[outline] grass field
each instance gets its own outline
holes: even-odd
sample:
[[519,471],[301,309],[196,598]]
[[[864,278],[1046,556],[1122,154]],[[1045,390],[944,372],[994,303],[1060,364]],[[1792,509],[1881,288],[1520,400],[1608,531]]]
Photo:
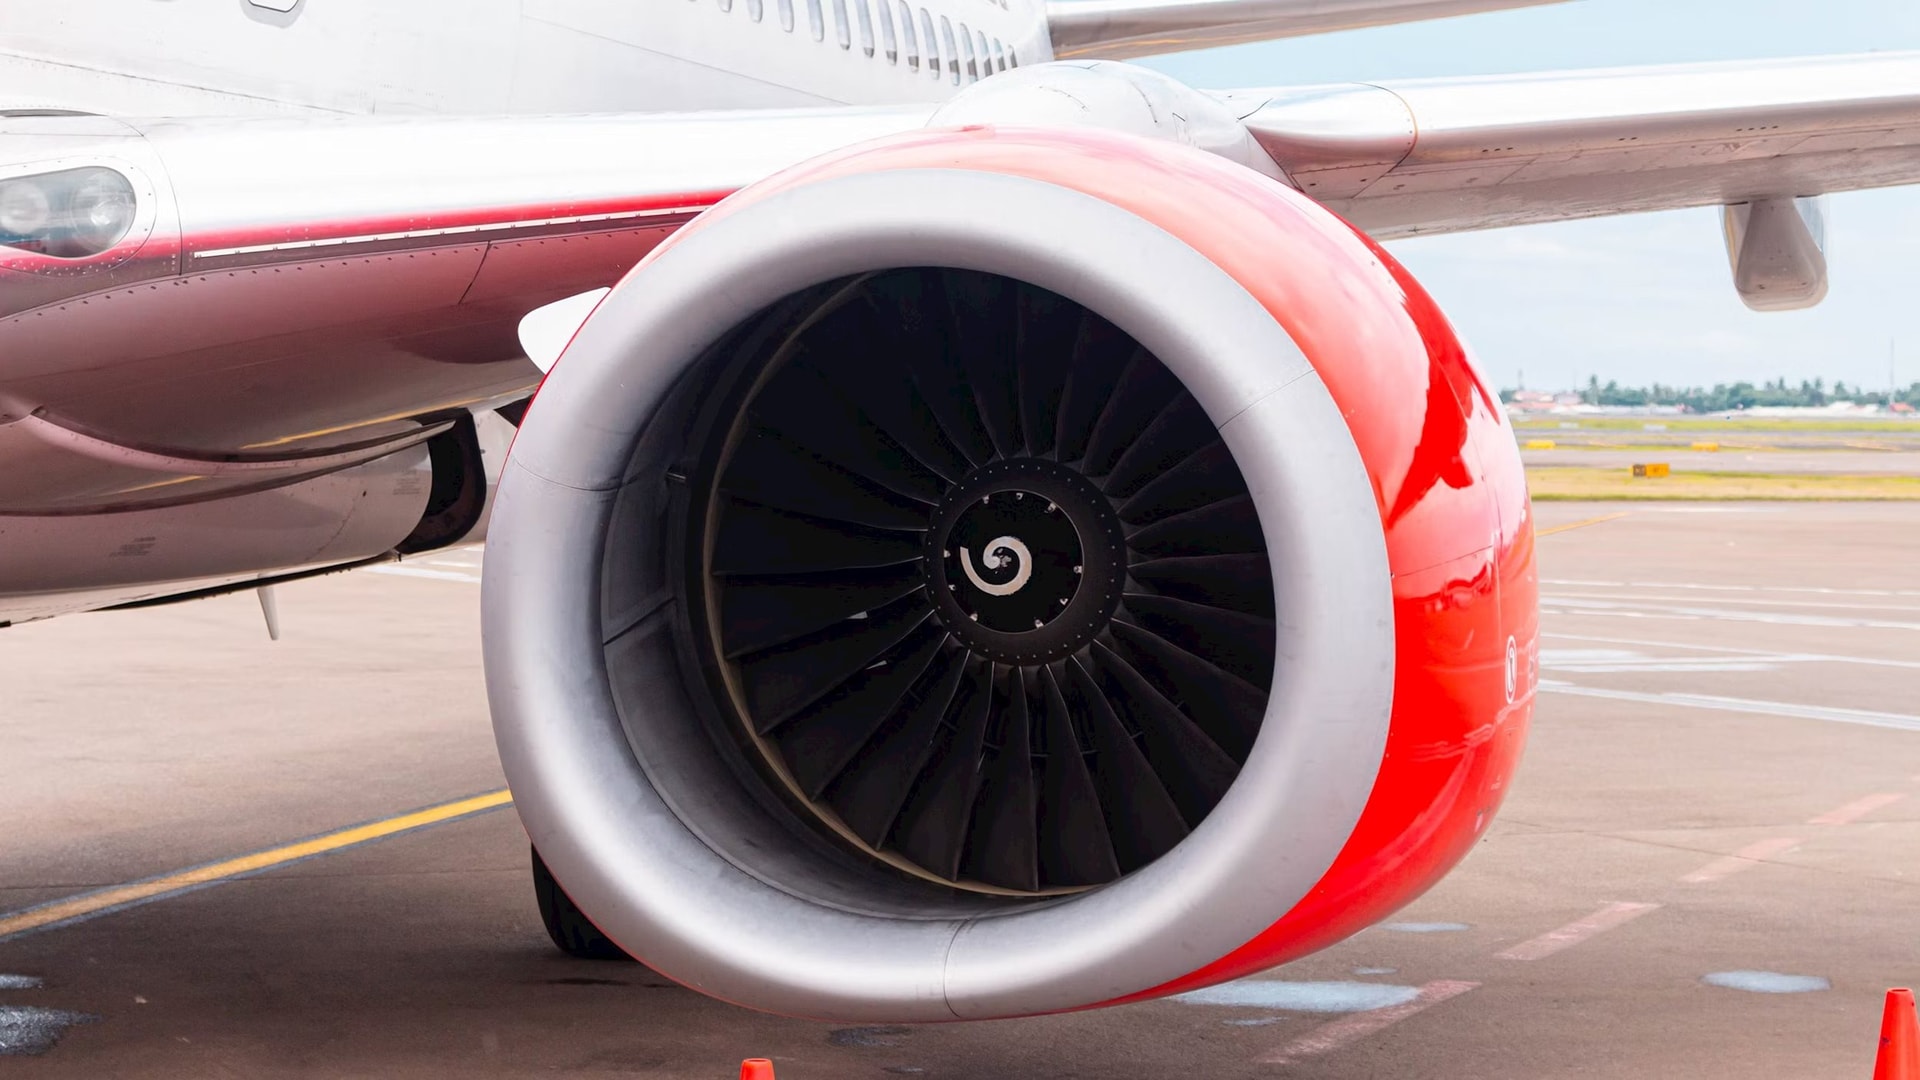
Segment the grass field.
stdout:
[[1665,478],[1634,478],[1627,469],[1574,466],[1540,466],[1527,469],[1529,487],[1534,500],[1677,500],[1681,501],[1772,500],[1900,501],[1920,500],[1920,476],[1795,474],[1750,472],[1677,472]]
[[[1751,418],[1653,417],[1582,417],[1577,420],[1556,417],[1517,419],[1513,425],[1518,431],[1533,432],[1549,430],[1584,431],[1645,431],[1648,424],[1663,425],[1669,432],[1756,432],[1835,433],[1855,431],[1896,431],[1920,434],[1920,419],[1899,419],[1891,417],[1812,419],[1755,417]],[[1562,429],[1562,423],[1576,423],[1578,428]]]

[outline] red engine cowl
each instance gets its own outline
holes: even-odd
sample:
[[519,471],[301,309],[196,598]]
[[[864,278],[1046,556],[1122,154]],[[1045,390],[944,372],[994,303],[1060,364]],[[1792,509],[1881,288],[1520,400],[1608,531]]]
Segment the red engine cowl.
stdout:
[[575,338],[522,425],[492,523],[485,604],[489,688],[503,761],[532,840],[580,908],[630,952],[687,985],[755,1008],[853,1021],[987,1018],[1112,1004],[1230,979],[1321,948],[1375,922],[1436,882],[1485,831],[1515,767],[1533,702],[1537,614],[1530,512],[1511,430],[1442,314],[1392,258],[1307,198],[1256,172],[1192,149],[1110,133],[980,128],[928,132],[823,158],[736,195],[682,231],[615,288]]

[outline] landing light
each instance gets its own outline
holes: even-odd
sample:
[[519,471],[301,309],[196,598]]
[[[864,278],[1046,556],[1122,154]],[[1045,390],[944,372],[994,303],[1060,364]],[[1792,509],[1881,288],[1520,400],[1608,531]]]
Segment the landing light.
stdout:
[[131,183],[119,171],[94,165],[0,181],[0,244],[59,258],[81,259],[108,251],[127,234],[136,216],[136,199]]

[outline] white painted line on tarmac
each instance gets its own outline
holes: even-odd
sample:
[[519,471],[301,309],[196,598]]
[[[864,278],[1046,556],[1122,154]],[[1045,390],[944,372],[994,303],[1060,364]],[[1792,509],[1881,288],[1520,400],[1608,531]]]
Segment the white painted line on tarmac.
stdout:
[[1866,796],[1810,819],[1808,823],[1815,825],[1842,825],[1851,823],[1874,811],[1904,800],[1907,796],[1903,793],[1879,793]]
[[1775,670],[1778,665],[1770,658],[1711,656],[1655,657],[1632,650],[1614,649],[1541,649],[1539,659],[1540,669],[1554,672],[1616,674],[1621,673],[1749,673]]
[[[1712,597],[1714,603],[1774,608],[1804,608],[1857,611],[1920,612],[1920,605],[1862,603],[1849,600],[1826,601],[1728,597]],[[1617,593],[1600,594],[1570,592],[1556,595],[1551,599],[1560,600],[1588,599],[1597,600],[1623,599],[1631,603],[1693,603],[1693,598],[1681,596],[1633,596],[1620,598]]]
[[1920,716],[1697,694],[1643,692],[1578,686],[1556,680],[1541,680],[1539,690],[1545,692],[1662,705],[1819,720],[1920,732]]
[[1261,1064],[1289,1064],[1301,1058],[1320,1056],[1339,1050],[1433,1006],[1472,990],[1481,985],[1475,982],[1440,980],[1423,985],[1414,999],[1405,1003],[1351,1015],[1324,1024],[1286,1044],[1273,1054],[1261,1059]]
[[1641,902],[1614,902],[1583,918],[1497,953],[1496,958],[1517,961],[1533,961],[1548,957],[1657,909],[1661,905]]
[[1606,581],[1578,579],[1550,579],[1542,578],[1540,584],[1556,586],[1650,589],[1749,592],[1781,592],[1826,595],[1891,597],[1920,596],[1920,590],[1859,589],[1801,586],[1651,582]]
[[1770,838],[1747,845],[1730,855],[1713,861],[1679,879],[1682,883],[1697,884],[1717,882],[1787,852],[1802,842],[1796,838]]
[[1542,614],[1574,616],[1604,616],[1681,621],[1710,620],[1780,625],[1850,628],[1891,629],[1920,631],[1920,622],[1911,622],[1768,612],[1759,612],[1635,601],[1627,603],[1557,596],[1543,596],[1540,601]]
[[478,575],[449,570],[436,570],[422,567],[399,565],[376,565],[366,569],[370,573],[472,583],[480,583],[483,579]]
[[1749,657],[1769,663],[1842,663],[1910,669],[1920,669],[1920,661],[1913,661],[1819,653],[1781,653],[1773,651],[1698,644],[1552,632],[1542,632],[1541,637],[1561,640],[1697,651]]

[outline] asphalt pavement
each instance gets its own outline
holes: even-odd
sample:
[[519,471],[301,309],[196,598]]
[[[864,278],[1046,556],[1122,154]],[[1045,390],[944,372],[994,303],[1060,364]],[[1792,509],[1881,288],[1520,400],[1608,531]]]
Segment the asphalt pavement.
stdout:
[[[27,1077],[731,1077],[744,1056],[771,1056],[782,1080],[901,1075],[935,1078],[1412,1077],[1868,1077],[1884,990],[1920,978],[1920,504],[1551,504],[1539,507],[1544,602],[1543,687],[1528,755],[1502,818],[1463,868],[1391,921],[1299,963],[1200,996],[1059,1017],[921,1027],[848,1027],[756,1015],[697,996],[636,965],[570,961],[547,945],[528,884],[526,838],[503,795],[486,713],[479,657],[479,552],[457,551],[281,588],[282,641],[270,642],[250,593],[161,609],[80,616],[0,630],[0,1048],[0,1075]],[[448,804],[437,824],[397,816]]]

